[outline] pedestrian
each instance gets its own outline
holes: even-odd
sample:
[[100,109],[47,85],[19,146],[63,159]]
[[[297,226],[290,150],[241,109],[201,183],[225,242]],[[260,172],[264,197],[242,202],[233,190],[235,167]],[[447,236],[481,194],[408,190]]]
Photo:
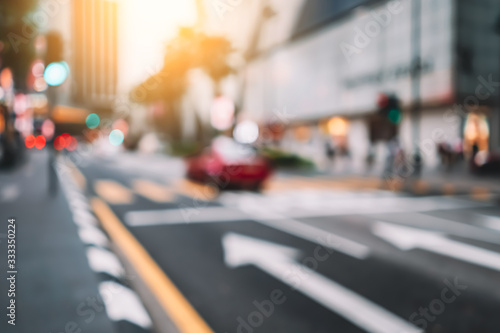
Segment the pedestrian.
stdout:
[[2,154],[0,162],[0,167],[8,168],[12,168],[15,164],[17,160],[18,154],[18,150],[19,140],[16,140],[16,135],[15,130],[10,119],[10,114],[8,109],[6,105],[2,103],[0,106],[0,112],[4,119],[4,131],[0,138],[1,142],[0,143],[2,147]]
[[331,138],[328,138],[325,142],[325,154],[327,158],[327,166],[326,166],[329,171],[332,169],[336,153],[336,150],[333,144],[333,142]]

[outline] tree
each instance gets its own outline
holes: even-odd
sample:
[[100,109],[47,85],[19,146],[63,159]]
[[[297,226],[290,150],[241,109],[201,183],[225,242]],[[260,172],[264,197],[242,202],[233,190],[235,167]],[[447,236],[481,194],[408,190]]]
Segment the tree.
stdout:
[[217,36],[209,36],[189,27],[180,28],[177,35],[167,46],[162,69],[142,83],[131,92],[131,99],[135,102],[146,104],[161,101],[165,104],[164,116],[157,125],[167,132],[171,140],[177,141],[181,140],[181,102],[188,88],[187,75],[191,69],[200,68],[210,76],[216,85],[216,94],[219,94],[219,82],[234,71],[228,62],[228,57],[233,51],[231,44],[225,37]]
[[26,77],[31,64],[35,56],[34,45],[34,38],[36,34],[36,28],[26,19],[31,12],[36,9],[37,0],[4,0],[0,2],[0,43],[3,47],[0,47],[0,64],[1,68],[10,67],[13,73],[15,85],[18,90],[26,90]]
[[200,67],[212,78],[216,86],[216,94],[220,93],[219,89],[220,89],[219,85],[221,80],[234,72],[234,70],[228,63],[228,55],[234,52],[230,42],[224,37],[200,35],[200,51],[197,62]]

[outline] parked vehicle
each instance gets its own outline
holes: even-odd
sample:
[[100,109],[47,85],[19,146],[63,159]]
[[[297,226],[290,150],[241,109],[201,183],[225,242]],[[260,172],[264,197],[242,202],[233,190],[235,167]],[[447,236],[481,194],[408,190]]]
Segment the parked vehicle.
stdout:
[[187,165],[187,177],[192,180],[206,183],[210,182],[215,183],[220,189],[232,189],[236,188],[241,189],[257,190],[261,188],[264,182],[271,176],[272,172],[271,164],[268,159],[261,155],[252,147],[248,145],[242,145],[227,137],[218,137],[212,142],[211,146],[206,148],[203,152],[195,156],[186,159]]

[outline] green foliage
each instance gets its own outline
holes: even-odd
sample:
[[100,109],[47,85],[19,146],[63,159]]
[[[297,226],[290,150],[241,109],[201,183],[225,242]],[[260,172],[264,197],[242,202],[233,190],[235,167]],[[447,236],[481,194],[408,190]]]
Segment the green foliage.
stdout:
[[201,147],[199,143],[197,142],[189,141],[185,141],[183,142],[175,142],[171,143],[168,153],[172,155],[172,156],[185,157],[191,156],[196,154],[200,152],[201,151]]
[[316,168],[314,162],[309,159],[300,156],[294,153],[287,152],[282,150],[271,148],[265,148],[260,152],[269,159],[276,167],[290,169],[306,169],[308,170]]

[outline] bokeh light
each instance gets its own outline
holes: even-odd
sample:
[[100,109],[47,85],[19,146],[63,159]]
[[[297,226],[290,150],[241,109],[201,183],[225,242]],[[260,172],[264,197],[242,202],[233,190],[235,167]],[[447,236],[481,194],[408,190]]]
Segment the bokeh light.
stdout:
[[45,67],[42,60],[37,60],[33,63],[32,68],[32,74],[37,78],[39,78],[43,76],[44,74]]
[[35,146],[37,149],[41,149],[45,147],[46,143],[46,138],[42,135],[38,135],[35,139]]
[[251,121],[243,121],[236,126],[233,133],[234,139],[240,143],[247,144],[252,144],[258,139],[259,135],[259,127],[255,122]]
[[120,130],[124,135],[125,136],[127,135],[129,126],[128,127],[128,123],[123,119],[118,119],[113,123],[112,128],[115,129]]
[[93,129],[98,127],[100,123],[100,119],[98,115],[94,113],[90,114],[89,114],[86,119],[86,124],[88,128]]
[[66,149],[69,151],[73,151],[77,149],[78,143],[75,137],[70,137],[67,143]]
[[48,87],[48,86],[44,78],[42,77],[38,77],[40,78],[36,78],[33,84],[33,89],[37,92],[41,92],[45,91]]
[[34,135],[29,135],[25,137],[25,146],[29,149],[33,148],[35,145],[35,139]]
[[112,131],[111,132],[109,135],[109,140],[112,145],[117,146],[118,146],[122,144],[124,140],[124,136],[123,132],[117,129],[116,129]]
[[61,136],[59,136],[55,138],[54,143],[54,148],[59,151],[60,151],[65,148],[66,144],[65,139]]
[[68,75],[69,74],[67,65],[62,62],[55,62],[57,63],[52,63],[48,65],[46,69],[45,68],[44,78],[47,84],[51,86],[58,86],[62,84],[66,79]]
[[4,68],[0,73],[0,85],[4,90],[10,89],[13,83],[13,75],[11,70],[9,69],[11,68]]
[[226,97],[221,96],[223,97],[219,97],[213,102],[211,110],[211,124],[215,129],[220,130],[224,130],[228,129],[233,125],[234,119],[235,110],[235,106],[232,100]]
[[55,130],[55,126],[54,122],[49,119],[45,119],[41,126],[41,132],[43,136],[49,140],[54,136]]
[[73,151],[77,148],[78,144],[78,142],[76,138],[67,133],[57,136],[54,140],[54,148],[59,151],[65,149],[65,148],[69,151]]
[[343,136],[347,135],[348,129],[348,123],[345,118],[338,117],[334,117],[329,120],[327,125],[329,134],[333,136]]

